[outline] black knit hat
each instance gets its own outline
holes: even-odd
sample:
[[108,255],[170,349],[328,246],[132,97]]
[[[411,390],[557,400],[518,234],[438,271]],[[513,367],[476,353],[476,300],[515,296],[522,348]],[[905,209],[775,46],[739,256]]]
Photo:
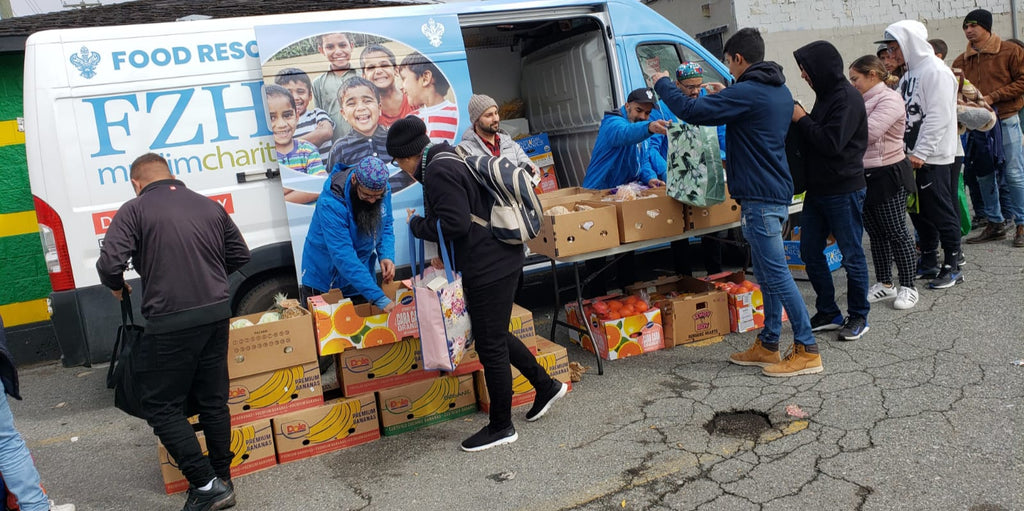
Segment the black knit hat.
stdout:
[[431,141],[427,135],[426,125],[420,118],[410,115],[393,123],[388,130],[386,145],[388,154],[393,158],[404,158],[421,154],[423,149]]
[[969,23],[974,23],[983,28],[988,32],[992,31],[993,16],[990,11],[983,9],[976,9],[967,14],[967,15],[964,19],[963,25],[965,26]]

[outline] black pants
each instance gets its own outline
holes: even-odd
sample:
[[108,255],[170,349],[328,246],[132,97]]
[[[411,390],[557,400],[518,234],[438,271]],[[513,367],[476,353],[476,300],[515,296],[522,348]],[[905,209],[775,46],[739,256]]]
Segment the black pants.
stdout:
[[922,253],[922,266],[931,267],[938,265],[937,251],[940,244],[944,252],[944,264],[957,268],[957,257],[959,253],[961,240],[959,218],[952,197],[950,186],[951,165],[933,165],[925,164],[916,171],[917,190],[920,213],[910,215],[919,237],[919,242]]
[[[164,334],[145,334],[139,346],[137,375],[143,409],[148,422],[191,485],[199,487],[209,483],[214,477],[229,478],[233,454],[230,449],[230,417],[227,403],[229,386],[227,358],[229,324],[227,320]],[[209,457],[204,456],[192,427],[186,420],[186,409],[197,412],[206,440]]]
[[556,383],[536,361],[535,357],[518,338],[509,331],[509,325],[516,286],[521,272],[515,272],[494,282],[480,286],[466,286],[464,290],[466,297],[466,306],[471,318],[475,348],[483,365],[486,385],[490,400],[490,427],[496,431],[511,426],[512,378],[510,364],[520,371],[538,392],[551,390]]

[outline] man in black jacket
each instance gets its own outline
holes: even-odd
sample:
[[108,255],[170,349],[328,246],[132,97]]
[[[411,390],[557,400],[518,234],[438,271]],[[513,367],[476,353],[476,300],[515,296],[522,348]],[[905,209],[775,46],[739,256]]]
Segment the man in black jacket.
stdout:
[[547,412],[553,402],[565,395],[567,386],[549,376],[522,342],[508,330],[515,291],[524,261],[524,252],[522,246],[506,244],[496,239],[487,227],[474,223],[470,215],[489,219],[493,200],[488,190],[478,183],[448,143],[431,144],[423,120],[410,116],[395,122],[388,131],[387,149],[399,167],[423,185],[425,216],[417,215],[414,209],[408,210],[410,231],[418,238],[438,242],[437,223],[439,219],[444,238],[454,244],[454,269],[461,272],[467,308],[472,322],[475,349],[484,368],[487,389],[491,399],[490,423],[461,444],[463,450],[473,452],[516,441],[518,437],[511,420],[512,381],[510,363],[524,375],[537,391],[533,406],[526,414],[527,421],[537,420]]
[[[811,319],[812,331],[840,329],[839,340],[851,341],[859,339],[869,330],[867,319],[870,306],[867,297],[869,282],[866,260],[862,244],[863,231],[862,212],[866,191],[863,158],[867,145],[867,118],[863,97],[845,78],[842,57],[834,46],[824,41],[817,41],[795,50],[794,56],[801,70],[801,75],[814,91],[817,98],[809,116],[800,105],[795,105],[792,119],[804,140],[807,173],[806,178],[807,191],[801,216],[801,233],[800,252],[816,295],[817,312]],[[830,232],[835,238],[843,257],[842,264],[847,274],[849,317],[845,320],[835,300],[835,288],[823,251]]]
[[[230,418],[227,404],[228,392],[227,354],[230,307],[228,276],[250,260],[250,252],[235,223],[218,203],[190,190],[172,176],[164,158],[150,152],[137,158],[131,165],[131,181],[138,196],[122,205],[112,221],[96,265],[102,283],[120,300],[123,291],[132,292],[123,275],[130,261],[142,280],[143,292],[141,311],[148,322],[135,361],[137,384],[147,421],[191,484],[184,511],[224,509],[236,504],[230,477]],[[185,420],[186,403],[196,409],[207,443],[209,457],[204,456],[191,425]]]

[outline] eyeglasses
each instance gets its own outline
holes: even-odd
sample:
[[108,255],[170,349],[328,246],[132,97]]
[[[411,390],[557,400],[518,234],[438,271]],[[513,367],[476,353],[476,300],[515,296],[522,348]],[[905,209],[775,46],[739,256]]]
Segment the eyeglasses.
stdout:
[[375,202],[383,198],[386,192],[383,191],[376,193],[365,192],[363,185],[357,185],[357,196],[362,200],[368,202]]
[[703,86],[703,84],[699,84],[695,85],[682,85],[682,88],[689,92],[695,92],[700,90]]

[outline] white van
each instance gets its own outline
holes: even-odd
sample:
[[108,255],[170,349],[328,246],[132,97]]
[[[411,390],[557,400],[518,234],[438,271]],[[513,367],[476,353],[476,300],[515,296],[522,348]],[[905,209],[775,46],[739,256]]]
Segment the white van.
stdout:
[[[133,193],[127,170],[132,159],[148,151],[164,155],[177,179],[223,205],[236,221],[253,253],[252,261],[232,277],[233,305],[239,315],[264,309],[275,292],[296,293],[296,270],[282,190],[262,92],[264,80],[260,49],[287,47],[291,42],[272,27],[295,26],[306,32],[344,32],[389,35],[446,67],[459,113],[455,143],[470,126],[465,111],[472,93],[485,93],[500,101],[522,98],[530,131],[548,133],[562,186],[578,185],[582,180],[603,113],[622,104],[628,91],[643,86],[652,70],[672,70],[683,60],[701,62],[710,81],[725,81],[726,68],[684,32],[636,0],[529,0],[452,3],[110,27],[44,31],[31,36],[26,44],[24,113],[28,167],[53,287],[53,322],[66,366],[108,361],[119,311],[110,294],[100,284],[94,267],[110,218]],[[405,207],[422,207],[417,186],[394,196],[395,228],[405,229]],[[395,233],[399,264],[407,263],[405,231]]]

